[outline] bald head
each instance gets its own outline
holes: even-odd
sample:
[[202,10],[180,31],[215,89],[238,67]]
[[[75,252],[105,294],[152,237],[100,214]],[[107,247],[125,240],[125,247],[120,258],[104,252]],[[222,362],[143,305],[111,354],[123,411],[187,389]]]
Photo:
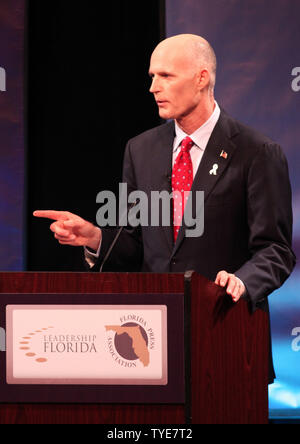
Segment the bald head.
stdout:
[[210,88],[213,93],[216,80],[216,73],[217,65],[215,53],[208,41],[198,35],[190,34],[180,34],[163,40],[154,50],[153,54],[160,52],[168,53],[168,57],[180,57],[186,64],[187,69],[190,69],[196,72],[200,70],[206,69],[210,76]]
[[161,42],[154,50],[150,61],[149,74],[152,80],[150,90],[153,94],[159,109],[160,117],[165,120],[174,119],[187,134],[191,134],[194,130],[198,128],[209,118],[213,111],[215,106],[214,95],[214,89],[216,74],[216,58],[213,50],[207,41],[201,37],[189,34],[182,34],[167,39]]

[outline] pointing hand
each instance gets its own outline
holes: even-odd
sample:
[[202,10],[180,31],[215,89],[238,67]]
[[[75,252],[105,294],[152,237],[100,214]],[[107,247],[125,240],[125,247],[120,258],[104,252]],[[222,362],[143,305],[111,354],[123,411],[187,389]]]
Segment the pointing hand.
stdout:
[[102,231],[91,223],[72,213],[63,211],[45,210],[39,210],[32,213],[36,217],[50,219],[56,221],[49,227],[54,234],[54,237],[58,240],[61,245],[80,246],[85,246],[97,251],[100,244],[102,236]]

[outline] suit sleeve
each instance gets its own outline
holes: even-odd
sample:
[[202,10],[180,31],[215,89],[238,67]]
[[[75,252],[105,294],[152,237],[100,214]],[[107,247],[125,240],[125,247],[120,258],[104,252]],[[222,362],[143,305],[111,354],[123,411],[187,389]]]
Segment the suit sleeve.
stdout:
[[273,291],[281,286],[293,270],[296,260],[291,247],[292,239],[292,216],[291,193],[287,162],[281,148],[275,144],[265,144],[259,151],[257,155],[253,158],[248,171],[247,184],[247,205],[249,236],[249,249],[251,257],[236,273],[246,286],[248,296],[252,303],[253,309]]

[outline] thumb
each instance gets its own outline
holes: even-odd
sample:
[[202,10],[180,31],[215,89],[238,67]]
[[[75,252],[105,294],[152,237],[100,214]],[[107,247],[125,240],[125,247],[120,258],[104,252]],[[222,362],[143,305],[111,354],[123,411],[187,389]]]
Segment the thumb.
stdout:
[[63,222],[65,228],[79,228],[87,224],[87,221],[79,217],[75,217],[77,218],[74,218],[67,220]]

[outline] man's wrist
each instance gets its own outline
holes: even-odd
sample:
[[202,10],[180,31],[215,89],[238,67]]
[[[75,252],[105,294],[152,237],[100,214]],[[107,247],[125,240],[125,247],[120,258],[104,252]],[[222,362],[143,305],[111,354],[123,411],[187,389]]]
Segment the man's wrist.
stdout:
[[95,227],[95,233],[86,246],[86,247],[91,253],[95,254],[99,249],[99,247],[101,243],[102,237],[102,233],[100,229],[101,228]]

